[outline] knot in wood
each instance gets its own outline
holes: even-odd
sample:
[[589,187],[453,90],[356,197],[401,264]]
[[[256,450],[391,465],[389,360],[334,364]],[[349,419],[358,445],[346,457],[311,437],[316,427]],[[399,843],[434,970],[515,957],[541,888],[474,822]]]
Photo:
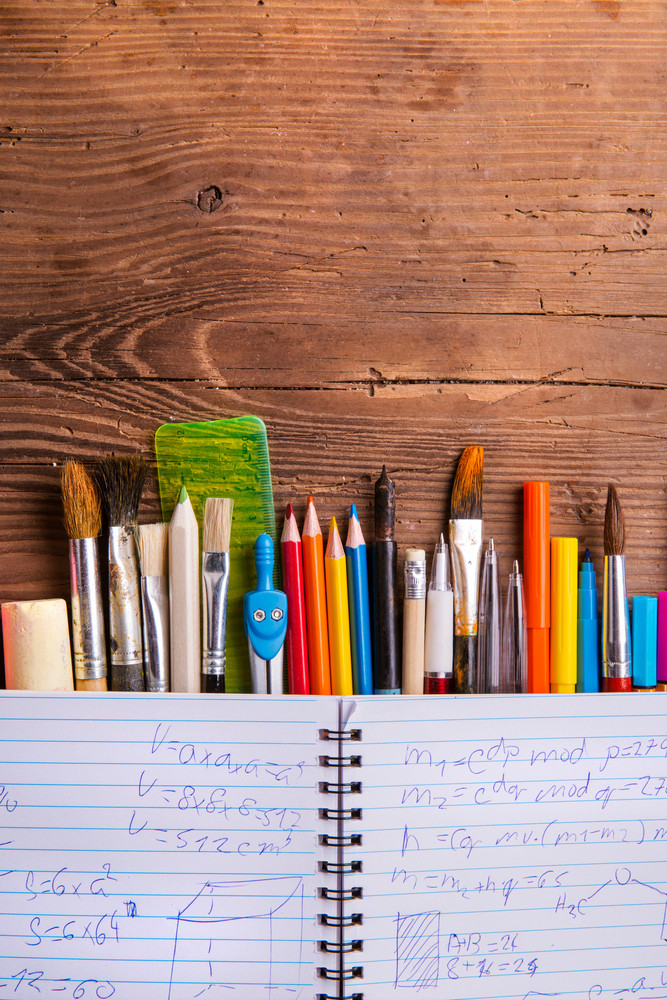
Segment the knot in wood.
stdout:
[[222,192],[219,187],[214,184],[197,193],[197,206],[200,211],[210,214],[220,208],[223,198]]

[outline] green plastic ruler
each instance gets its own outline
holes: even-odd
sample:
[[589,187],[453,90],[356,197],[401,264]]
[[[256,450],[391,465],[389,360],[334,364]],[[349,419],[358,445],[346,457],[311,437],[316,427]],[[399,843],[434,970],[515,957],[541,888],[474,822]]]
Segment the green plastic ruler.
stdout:
[[279,550],[276,545],[275,518],[267,438],[265,424],[257,417],[247,416],[206,422],[163,424],[154,435],[163,520],[169,521],[182,485],[186,486],[200,528],[200,553],[202,545],[204,504],[207,497],[230,497],[234,501],[230,548],[230,569],[226,661],[226,689],[229,693],[250,691],[248,644],[244,631],[242,605],[244,593],[255,589],[254,544],[258,534],[269,533],[274,541],[277,568],[279,564]]

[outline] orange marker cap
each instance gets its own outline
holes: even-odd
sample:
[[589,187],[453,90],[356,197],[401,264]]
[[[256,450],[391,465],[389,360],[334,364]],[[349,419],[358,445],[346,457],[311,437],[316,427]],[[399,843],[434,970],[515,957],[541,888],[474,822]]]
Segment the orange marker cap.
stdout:
[[527,628],[550,628],[550,518],[549,514],[550,488],[548,482],[525,482],[524,487],[524,532],[523,545],[524,561],[523,570]]

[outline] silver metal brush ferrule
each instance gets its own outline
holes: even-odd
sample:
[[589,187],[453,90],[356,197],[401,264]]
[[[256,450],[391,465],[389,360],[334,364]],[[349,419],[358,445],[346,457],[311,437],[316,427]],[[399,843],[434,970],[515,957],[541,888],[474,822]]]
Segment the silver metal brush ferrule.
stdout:
[[229,552],[203,552],[202,558],[203,603],[202,642],[202,672],[206,674],[220,676],[225,674],[227,613],[230,559]]
[[112,526],[109,530],[109,608],[110,656],[112,666],[128,667],[132,666],[143,667],[143,644],[142,633],[140,580],[134,526]]
[[603,650],[602,675],[607,678],[626,678],[631,676],[631,651],[630,630],[625,571],[625,557],[621,555],[612,555],[604,557],[604,590],[602,638]]
[[97,538],[69,539],[72,619],[72,632],[74,659],[74,675],[77,680],[91,680],[106,677],[107,669],[103,610]]
[[483,526],[482,519],[456,519],[449,522],[449,535],[452,566],[454,597],[455,635],[477,635],[478,597]]
[[146,691],[162,693],[169,691],[170,648],[169,627],[169,597],[167,576],[150,576],[141,578],[141,588],[144,616],[144,659]]

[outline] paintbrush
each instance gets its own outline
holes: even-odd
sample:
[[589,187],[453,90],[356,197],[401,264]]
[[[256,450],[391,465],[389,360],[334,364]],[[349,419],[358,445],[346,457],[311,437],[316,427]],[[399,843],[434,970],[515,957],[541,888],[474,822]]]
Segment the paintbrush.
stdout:
[[452,490],[449,536],[453,575],[455,627],[454,635],[452,693],[474,693],[476,689],[476,678],[479,574],[482,543],[482,513],[483,447],[471,446],[464,450],[459,460]]
[[138,526],[136,535],[141,572],[141,593],[143,613],[144,669],[147,691],[163,693],[169,691],[170,680],[169,601],[168,561],[168,524],[159,522]]
[[101,590],[99,556],[97,539],[101,531],[101,506],[98,491],[92,479],[81,463],[69,460],[64,463],[61,475],[61,487],[66,531],[69,537],[69,554],[71,589],[72,633],[74,656],[74,673],[77,690],[107,690],[107,668],[103,609]]
[[604,557],[603,622],[602,649],[602,689],[606,692],[617,692],[632,691],[632,670],[629,616],[626,584],[624,546],[625,541],[624,518],[615,487],[609,483],[604,526]]
[[109,574],[109,634],[110,656],[110,689],[116,691],[143,691],[145,687],[144,676],[141,599],[135,531],[139,506],[146,475],[146,461],[141,455],[104,457],[98,464],[97,475],[102,501],[106,509],[109,525],[108,552]]
[[202,624],[202,693],[225,693],[226,635],[230,561],[229,553],[233,505],[233,500],[226,498],[208,498],[205,503],[202,563],[203,607]]

